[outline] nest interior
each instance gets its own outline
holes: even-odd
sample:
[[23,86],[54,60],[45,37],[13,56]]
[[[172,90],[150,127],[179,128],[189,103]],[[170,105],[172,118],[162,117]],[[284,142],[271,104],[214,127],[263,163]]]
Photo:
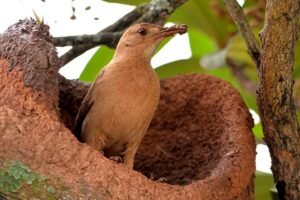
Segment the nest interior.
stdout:
[[[237,96],[237,93],[231,86],[220,79],[204,75],[192,75],[188,76],[177,77],[167,81],[162,81],[161,94],[161,99],[157,111],[148,131],[137,153],[135,161],[135,169],[153,180],[161,180],[169,184],[186,185],[194,181],[204,179],[209,176],[226,153],[235,146],[229,138],[229,130],[228,126],[235,126],[238,124],[229,124],[234,121],[233,117],[241,117],[237,116],[227,115],[233,107],[242,107],[245,111],[247,109]],[[252,119],[246,111],[246,117],[249,122],[243,126],[252,126]],[[234,127],[234,129],[239,129],[239,127]]]

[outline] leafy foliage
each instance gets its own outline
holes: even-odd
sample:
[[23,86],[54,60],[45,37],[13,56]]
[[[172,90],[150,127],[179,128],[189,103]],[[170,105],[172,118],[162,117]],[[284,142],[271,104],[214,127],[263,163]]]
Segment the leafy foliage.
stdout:
[[0,190],[2,190],[8,192],[15,192],[21,188],[24,183],[31,185],[34,181],[40,181],[44,180],[44,177],[32,172],[29,167],[25,166],[23,163],[14,161],[10,161],[12,162],[9,162],[8,167],[6,170],[0,170]]
[[14,199],[14,195],[15,196],[21,199],[45,199],[50,200],[61,199],[61,197],[69,196],[71,197],[73,195],[69,188],[63,185],[63,184],[59,178],[55,178],[47,179],[45,177],[33,172],[29,167],[18,161],[8,161],[4,162],[0,160],[0,200],[3,194],[8,195]]

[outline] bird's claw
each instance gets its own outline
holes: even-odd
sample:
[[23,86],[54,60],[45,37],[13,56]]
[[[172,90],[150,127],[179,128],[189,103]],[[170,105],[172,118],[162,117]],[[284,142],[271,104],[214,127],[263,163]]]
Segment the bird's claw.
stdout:
[[112,156],[110,157],[109,158],[109,159],[114,161],[118,163],[124,162],[123,161],[123,160],[121,156]]
[[166,177],[161,177],[157,179],[155,177],[153,173],[151,173],[149,179],[150,177],[150,180],[161,182],[167,182],[168,181]]
[[167,182],[167,178],[165,177],[161,177],[157,179],[157,181],[162,182]]

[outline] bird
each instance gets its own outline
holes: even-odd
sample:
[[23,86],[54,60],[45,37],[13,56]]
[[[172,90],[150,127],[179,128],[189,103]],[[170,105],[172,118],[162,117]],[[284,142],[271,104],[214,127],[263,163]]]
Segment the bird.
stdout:
[[75,122],[74,133],[80,142],[86,143],[93,148],[103,153],[108,158],[118,156],[122,158],[122,162],[132,170],[134,166],[134,158],[137,150],[148,128],[153,117],[159,101],[160,95],[160,83],[159,79],[151,65],[151,59],[155,51],[164,38],[187,32],[187,25],[174,25],[170,27],[165,27],[148,23],[140,23],[130,26],[123,34],[118,43],[113,57],[109,63],[100,71],[95,80],[91,85],[80,106]]

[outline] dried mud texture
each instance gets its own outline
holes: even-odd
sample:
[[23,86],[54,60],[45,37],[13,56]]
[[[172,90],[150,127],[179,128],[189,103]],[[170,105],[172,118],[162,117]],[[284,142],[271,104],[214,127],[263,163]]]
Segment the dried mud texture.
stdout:
[[[49,27],[44,25],[34,25],[32,20],[27,20],[23,21],[19,21],[17,24],[13,25],[6,30],[0,38],[0,45],[1,43],[0,54],[1,58],[5,58],[10,61],[8,69],[11,71],[19,65],[23,65],[23,81],[25,85],[44,93],[51,97],[57,97],[57,90],[53,90],[57,84],[58,79],[57,78],[59,68],[57,54],[55,48],[52,44],[52,39],[49,33]],[[53,103],[57,101],[57,99],[53,99]]]
[[[18,160],[31,167],[35,171],[51,179],[59,178],[64,185],[63,191],[71,191],[65,197],[63,192],[61,198],[74,199],[128,199],[132,200],[149,199],[157,200],[216,199],[253,199],[253,179],[255,168],[255,145],[253,135],[251,131],[253,124],[249,113],[237,91],[224,81],[210,76],[200,75],[191,75],[173,78],[161,82],[162,90],[161,101],[150,128],[138,152],[135,165],[137,171],[131,170],[122,164],[118,164],[105,158],[98,152],[85,145],[78,142],[62,121],[72,121],[87,86],[73,81],[63,80],[57,75],[58,65],[57,58],[49,55],[55,55],[55,51],[48,37],[40,37],[40,34],[47,35],[47,27],[37,24],[31,20],[25,20],[10,28],[0,39],[0,160]],[[168,183],[163,183],[146,178],[143,174],[153,179],[166,178]],[[18,29],[24,29],[29,31],[22,32]],[[56,188],[57,193],[62,188]],[[9,50],[14,47],[16,51]]]
[[[240,151],[244,151],[231,137],[240,137],[244,134],[251,135],[250,129],[253,125],[247,110],[236,91],[230,85],[219,79],[210,76],[200,75],[188,75],[162,81],[162,91],[160,103],[155,116],[151,124],[150,129],[145,137],[137,155],[135,165],[137,170],[154,179],[163,178],[170,184],[176,184],[185,185],[197,180],[208,178],[218,169],[218,164],[222,163],[222,159],[227,160],[227,157],[234,156],[238,156]],[[250,139],[250,145],[248,150],[251,150],[252,141]],[[242,120],[245,120],[243,126],[240,125]]]

